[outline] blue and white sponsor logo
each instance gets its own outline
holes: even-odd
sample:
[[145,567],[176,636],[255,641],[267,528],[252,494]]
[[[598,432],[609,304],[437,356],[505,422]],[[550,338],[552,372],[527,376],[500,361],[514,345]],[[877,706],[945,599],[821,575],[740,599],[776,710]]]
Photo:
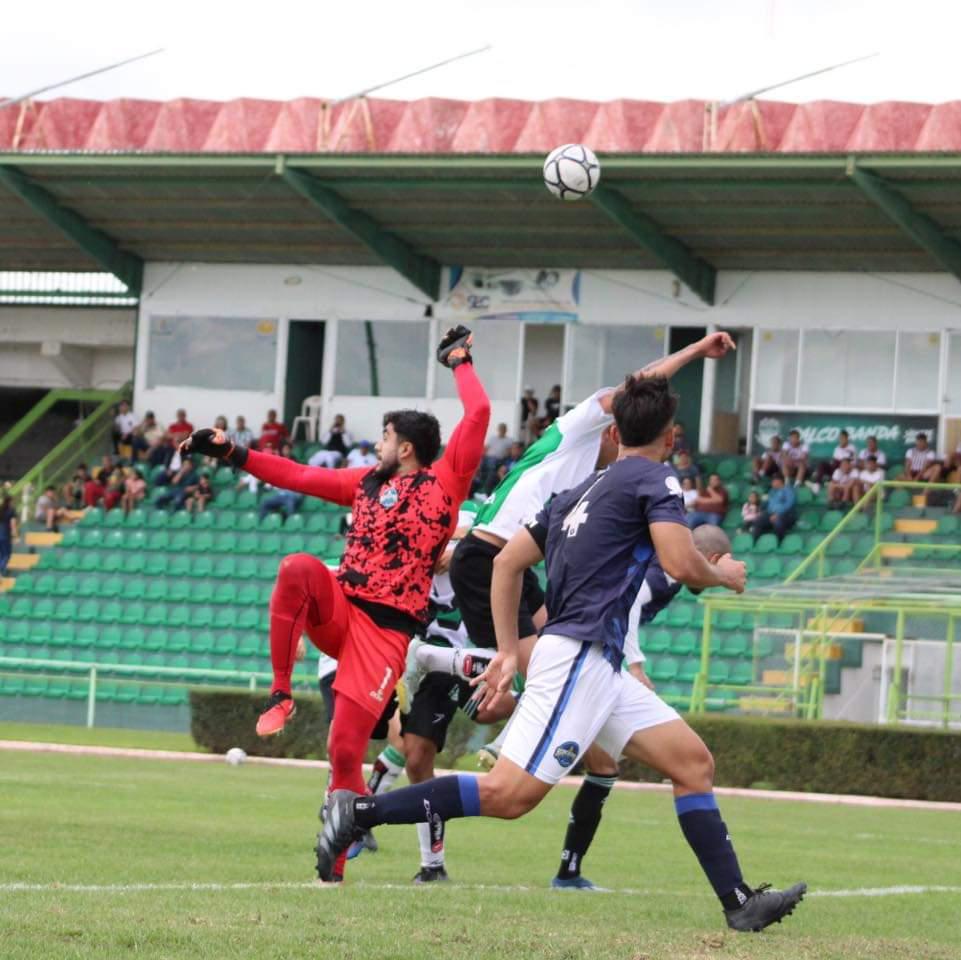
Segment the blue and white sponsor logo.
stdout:
[[384,509],[389,509],[397,504],[399,497],[397,489],[391,486],[382,491],[379,498],[379,502]]
[[574,741],[566,741],[558,746],[553,753],[554,758],[561,767],[566,769],[574,764],[580,752],[579,744]]

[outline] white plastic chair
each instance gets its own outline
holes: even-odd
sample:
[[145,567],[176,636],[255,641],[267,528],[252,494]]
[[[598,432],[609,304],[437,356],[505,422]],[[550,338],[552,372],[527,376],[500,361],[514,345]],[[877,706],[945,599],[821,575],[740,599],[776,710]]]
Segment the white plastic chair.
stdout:
[[301,414],[294,419],[291,429],[291,441],[296,442],[297,429],[299,424],[304,424],[307,443],[313,443],[317,441],[318,429],[322,406],[322,398],[318,395],[307,397],[302,404]]

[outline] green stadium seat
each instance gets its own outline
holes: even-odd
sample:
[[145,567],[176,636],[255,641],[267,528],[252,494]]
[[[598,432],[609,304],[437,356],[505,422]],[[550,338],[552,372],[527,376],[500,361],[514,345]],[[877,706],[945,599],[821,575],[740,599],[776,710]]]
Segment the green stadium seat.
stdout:
[[306,525],[305,517],[299,514],[293,514],[287,518],[283,525],[283,529],[287,533],[301,532],[305,529]]
[[209,604],[213,601],[214,595],[214,585],[212,581],[208,580],[193,580],[191,592],[189,599],[196,604]]
[[743,619],[741,612],[733,610],[723,610],[714,615],[714,626],[721,630],[727,631],[739,629],[742,625]]
[[96,643],[99,636],[99,628],[92,624],[87,624],[76,629],[74,644],[77,647],[85,649],[93,647]]
[[190,647],[191,641],[190,632],[186,629],[178,629],[169,632],[167,636],[166,652],[171,653],[177,653],[187,651]]
[[216,514],[214,528],[219,531],[230,530],[235,530],[237,527],[238,517],[236,513],[232,511],[222,509]]
[[169,515],[170,518],[168,524],[169,528],[173,530],[182,530],[191,526],[191,515],[184,510],[179,510]]
[[893,510],[898,510],[909,506],[912,502],[911,493],[908,489],[899,488],[889,492],[887,499],[887,506]]
[[248,556],[242,556],[237,558],[236,565],[236,569],[234,574],[235,578],[243,580],[258,577],[259,562],[256,558]]
[[253,630],[257,628],[259,623],[259,618],[258,611],[251,607],[240,611],[236,618],[236,625],[238,629],[245,630]]
[[325,534],[313,534],[310,538],[307,544],[307,551],[312,553],[317,556],[326,556],[333,548],[334,544],[332,538]]
[[841,557],[850,555],[854,546],[854,541],[849,535],[842,533],[835,537],[828,545],[825,551],[827,556],[832,557]]
[[143,571],[147,575],[154,577],[160,577],[165,576],[168,570],[169,558],[165,552],[153,552],[147,551]]
[[754,576],[763,580],[774,580],[782,578],[782,562],[781,558],[772,555],[764,558],[759,564]]
[[961,531],[961,520],[956,514],[946,514],[938,519],[937,524],[937,535],[956,538]]
[[809,506],[815,502],[815,494],[807,487],[805,486],[795,487],[796,501],[798,507],[804,507]]
[[285,555],[293,553],[304,552],[306,549],[307,540],[304,534],[298,533],[287,534],[285,530],[284,539],[282,543],[282,551]]
[[861,510],[849,515],[847,524],[845,528],[845,532],[850,533],[858,533],[866,530],[873,525],[873,513],[870,517]]
[[124,526],[124,514],[119,509],[113,509],[106,514],[104,521],[104,526],[107,528],[116,528]]
[[181,603],[187,601],[191,595],[192,585],[191,581],[184,579],[171,579],[167,581],[166,597],[170,601],[176,603]]
[[692,683],[700,672],[700,662],[696,659],[688,659],[681,664],[677,674],[677,679],[684,683]]
[[145,684],[139,691],[137,697],[137,702],[144,705],[152,705],[161,703],[163,696],[163,686],[152,684]]
[[211,651],[218,656],[228,656],[234,654],[237,648],[239,640],[237,634],[230,632],[224,632],[216,631],[211,633],[212,641]]
[[102,546],[104,541],[104,531],[100,528],[88,528],[78,530],[79,536],[78,541],[80,546],[85,549],[98,548]]
[[689,603],[682,603],[675,601],[668,606],[666,613],[665,625],[669,626],[676,629],[689,627],[694,619],[694,613],[693,604]]
[[641,649],[647,654],[656,654],[663,653],[669,650],[671,642],[671,633],[666,629],[652,630],[648,628],[643,631],[643,636],[639,635],[639,641]]
[[39,575],[33,580],[31,593],[36,596],[49,596],[56,593],[57,581],[57,576],[51,573],[44,573]]
[[212,529],[215,525],[215,518],[213,512],[206,510],[201,512],[194,514],[191,526],[195,530],[207,530]]
[[222,581],[217,584],[213,591],[212,601],[219,605],[226,604],[233,605],[237,603],[238,588],[233,582],[227,581]]
[[806,536],[805,543],[805,552],[809,554],[814,552],[823,540],[825,536],[821,533],[811,533]]
[[259,539],[257,534],[252,532],[245,532],[238,535],[236,540],[235,551],[240,554],[248,555],[256,553],[257,544]]
[[848,556],[838,558],[832,561],[832,576],[844,576],[854,573],[860,564],[860,559]]
[[708,682],[714,684],[721,684],[727,681],[729,673],[729,666],[725,661],[712,659],[709,666],[708,675]]
[[311,513],[305,519],[304,530],[309,533],[313,533],[324,532],[326,528],[326,520],[324,515],[319,513]]
[[161,627],[156,627],[146,633],[143,645],[144,650],[151,651],[161,651],[167,648],[167,630]]
[[237,577],[237,558],[232,555],[223,556],[217,557],[213,565],[211,575],[219,579],[227,579]]
[[114,625],[110,626],[101,626],[95,642],[95,647],[98,652],[98,660],[101,656],[103,651],[116,650],[120,648],[123,638],[123,631],[119,626]]
[[699,647],[697,635],[692,631],[687,630],[672,635],[670,646],[670,653],[675,656],[682,657],[693,655],[697,651]]
[[791,532],[786,535],[778,548],[778,552],[782,555],[801,555],[805,553],[804,540],[800,534]]
[[728,658],[742,658],[750,654],[751,643],[748,635],[742,632],[737,632],[728,634],[722,636],[721,643],[721,656]]
[[90,527],[99,526],[104,523],[105,515],[105,511],[100,507],[90,507],[85,509],[84,514],[78,522],[78,526],[85,527]]
[[108,600],[101,605],[98,617],[99,622],[104,623],[114,623],[119,622],[125,611],[129,609],[129,606],[125,608],[121,602],[114,600]]
[[99,579],[98,594],[101,598],[111,598],[119,596],[123,593],[125,584],[123,578],[119,576],[106,576]]
[[753,552],[757,554],[768,554],[777,551],[778,544],[776,535],[772,533],[765,533],[760,536],[754,545]]
[[167,610],[166,623],[171,627],[179,627],[186,626],[191,620],[191,613],[184,604],[172,604]]
[[259,524],[259,528],[263,531],[270,531],[279,530],[283,524],[283,515],[277,512],[271,512],[264,517]]
[[151,531],[148,537],[147,549],[153,552],[165,552],[170,549],[170,533],[165,529]]
[[732,539],[732,553],[736,556],[740,556],[753,550],[753,537],[748,533],[739,533]]
[[267,533],[260,535],[257,539],[257,548],[255,552],[262,555],[272,555],[276,556],[282,552],[282,541],[280,535],[276,533]]
[[202,530],[192,534],[190,549],[195,552],[209,552],[213,550],[214,546],[214,533],[210,530]]
[[131,651],[141,651],[145,646],[147,633],[145,629],[139,626],[126,626],[120,632],[120,645],[124,650]]
[[215,639],[215,633],[209,630],[197,630],[192,634],[190,642],[190,649],[198,653],[208,653],[213,651]]
[[744,661],[734,663],[730,671],[727,682],[733,685],[746,685],[754,682],[753,667],[751,663]]
[[27,638],[27,643],[31,646],[46,646],[51,643],[53,631],[50,622],[33,622],[30,627]]
[[238,492],[235,502],[235,508],[241,510],[251,510],[256,508],[257,502],[257,498],[255,494],[248,489]]
[[77,644],[77,631],[74,625],[69,622],[57,622],[52,625],[50,642],[53,647],[71,647]]
[[819,530],[826,533],[832,531],[840,522],[844,516],[843,512],[836,510],[826,510],[821,516],[818,525]]
[[236,504],[237,498],[237,494],[235,490],[229,487],[227,488],[218,489],[215,501],[217,510],[222,514],[233,515],[233,508]]
[[[89,622],[97,620],[99,613],[99,602],[94,599],[87,599],[82,601],[78,607],[74,606],[74,611],[72,616],[68,613],[64,607],[59,607],[57,613],[58,619],[74,619],[84,622]],[[64,601],[64,605],[72,603],[72,601]]]
[[723,458],[717,465],[715,472],[726,482],[732,481],[740,473],[740,464],[735,458]]
[[42,697],[46,695],[49,683],[46,678],[34,676],[29,676],[25,678],[22,694],[28,697]]
[[650,678],[656,682],[671,681],[677,676],[679,665],[677,661],[668,657],[658,657],[657,659],[648,662],[648,671]]
[[62,536],[61,545],[63,547],[70,547],[79,546],[81,541],[81,530],[77,527],[71,527],[64,531]]
[[129,529],[134,530],[138,530],[145,527],[147,523],[148,511],[138,508],[131,511],[125,518],[125,526]]
[[215,538],[213,546],[213,552],[220,554],[235,553],[238,549],[238,535],[232,531],[219,531]]
[[194,578],[202,578],[214,576],[215,563],[213,557],[205,555],[194,555],[191,560],[190,569],[190,576]]
[[139,622],[147,626],[162,626],[167,624],[167,608],[165,603],[155,603],[144,608],[141,604],[142,611],[142,615],[138,620],[129,622]]

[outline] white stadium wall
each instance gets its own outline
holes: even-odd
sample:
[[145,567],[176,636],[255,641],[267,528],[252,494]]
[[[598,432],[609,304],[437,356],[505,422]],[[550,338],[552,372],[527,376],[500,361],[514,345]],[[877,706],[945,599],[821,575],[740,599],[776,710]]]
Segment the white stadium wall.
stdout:
[[[389,268],[179,264],[148,264],[140,308],[135,403],[138,414],[151,408],[166,422],[181,405],[195,424],[208,423],[218,414],[243,414],[256,429],[270,406],[283,411],[288,322],[292,320],[322,320],[328,322],[323,381],[324,422],[342,412],[356,437],[378,437],[382,412],[396,406],[414,406],[435,411],[446,434],[456,422],[460,408],[444,379],[448,374],[429,361],[440,329],[462,317],[447,303],[434,305],[435,319],[425,319],[426,297]],[[583,355],[589,348],[584,337],[568,337],[568,355],[557,377],[571,388],[565,402],[576,401],[603,368],[607,374],[623,359],[624,370],[649,361],[662,347],[668,326],[712,326],[754,331],[761,347],[739,375],[738,395],[751,394],[753,406],[759,406],[758,367],[764,372],[765,353],[787,336],[785,351],[799,351],[796,331],[809,331],[804,379],[784,408],[820,409],[819,403],[806,403],[808,387],[817,394],[816,339],[833,330],[851,353],[865,331],[902,331],[899,337],[890,336],[900,382],[929,384],[923,396],[907,392],[877,405],[879,410],[922,410],[938,415],[961,413],[961,382],[956,399],[949,394],[954,370],[961,372],[961,337],[950,334],[961,327],[961,284],[945,274],[877,275],[846,273],[724,273],[718,276],[717,305],[710,309],[663,271],[586,271],[581,274],[577,314],[580,328],[640,326],[652,329],[638,335],[638,355],[630,355],[631,341],[610,333],[610,342],[618,345],[614,356]],[[221,388],[163,386],[149,382],[151,327],[152,318],[184,318],[219,318],[258,323],[277,346],[272,378],[261,373],[258,389],[250,389],[251,378],[240,362]],[[343,388],[352,378],[342,367],[338,378],[338,329],[356,339],[359,326],[350,321],[368,321],[416,354],[417,376],[404,380],[395,370],[393,382],[408,385],[408,396],[368,396]],[[492,420],[515,424],[522,373],[520,323],[505,318],[478,321],[478,368],[488,381],[496,376]],[[387,324],[412,324],[409,338],[397,337]],[[497,344],[484,354],[483,342]]]
[[133,378],[133,351],[136,323],[136,311],[131,309],[100,309],[32,306],[0,306],[0,387],[85,388],[111,389],[121,386]]

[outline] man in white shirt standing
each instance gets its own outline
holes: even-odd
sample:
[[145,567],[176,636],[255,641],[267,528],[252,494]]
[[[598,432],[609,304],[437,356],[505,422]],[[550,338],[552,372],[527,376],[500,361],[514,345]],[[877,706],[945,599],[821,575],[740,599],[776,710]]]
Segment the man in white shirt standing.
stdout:
[[788,445],[782,449],[781,468],[786,484],[793,479],[795,487],[804,483],[808,470],[809,452],[808,446],[802,443],[799,431],[795,429],[790,431]]
[[832,477],[833,483],[833,476],[844,462],[849,462],[853,465],[857,458],[856,448],[849,442],[849,435],[846,430],[842,430],[839,435],[839,442],[833,452],[831,460],[827,461],[822,461],[819,465],[814,478],[814,492],[820,492],[820,488],[826,477]]
[[113,421],[113,445],[114,453],[119,453],[119,445],[133,446],[134,438],[134,431],[137,425],[137,420],[131,410],[129,403],[125,400],[120,400],[118,412]]

